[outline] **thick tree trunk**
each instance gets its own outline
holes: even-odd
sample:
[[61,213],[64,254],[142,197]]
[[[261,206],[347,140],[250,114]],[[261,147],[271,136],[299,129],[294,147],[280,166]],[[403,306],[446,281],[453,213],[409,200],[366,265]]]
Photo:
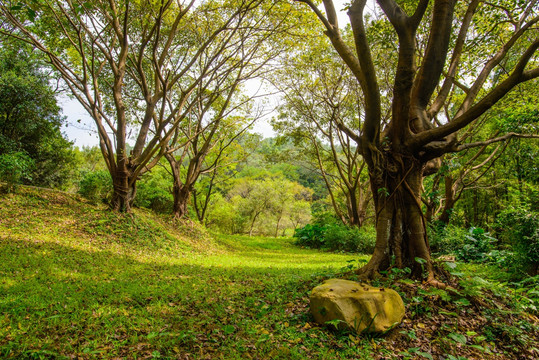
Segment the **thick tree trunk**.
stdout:
[[[376,165],[375,171],[370,171],[372,191],[375,201],[377,238],[373,256],[365,266],[357,271],[365,277],[373,277],[380,271],[392,267],[403,268],[407,267],[411,269],[413,277],[420,277],[426,274],[432,279],[432,266],[429,247],[426,232],[426,222],[421,209],[421,193],[424,164],[413,158],[401,156],[396,157],[391,154],[384,154],[384,158]],[[417,258],[424,259],[418,261]]]
[[173,188],[173,214],[175,218],[179,219],[183,218],[187,216],[187,208],[189,201],[191,192],[189,188],[183,184],[176,181],[175,180]]
[[131,180],[131,174],[125,165],[122,167],[118,166],[117,170],[111,174],[112,178],[113,186],[113,193],[110,206],[114,211],[123,212],[130,212],[132,204],[134,200],[136,193],[136,181]]

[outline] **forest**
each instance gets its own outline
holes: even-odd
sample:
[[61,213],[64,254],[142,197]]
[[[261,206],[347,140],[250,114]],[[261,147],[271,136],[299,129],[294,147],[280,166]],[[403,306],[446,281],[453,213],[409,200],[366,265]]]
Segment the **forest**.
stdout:
[[[0,357],[8,359],[309,359],[534,359],[539,357],[539,13],[539,0],[270,0],[68,0],[0,0]],[[333,280],[362,291],[396,295],[401,305],[378,305],[370,319],[362,307],[351,321],[344,305],[313,305],[345,294]],[[91,125],[85,138],[95,138],[93,145],[78,146],[67,130],[83,125],[64,105],[66,98],[82,106]],[[271,124],[272,135],[260,133],[261,123]],[[331,294],[318,295],[325,285]],[[402,314],[388,320],[402,306]]]

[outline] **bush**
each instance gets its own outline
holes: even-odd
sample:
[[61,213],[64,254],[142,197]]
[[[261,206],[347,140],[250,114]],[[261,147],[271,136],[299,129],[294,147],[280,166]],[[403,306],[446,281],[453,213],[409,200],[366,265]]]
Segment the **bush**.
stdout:
[[170,176],[163,168],[155,168],[149,173],[143,176],[141,180],[137,182],[137,193],[133,204],[138,207],[144,207],[159,213],[168,213],[172,212],[173,204],[173,196],[170,190],[171,186],[171,181]]
[[309,224],[302,228],[297,229],[295,235],[297,245],[313,248],[325,249],[333,251],[340,251],[364,253],[372,253],[376,242],[376,233],[374,228],[370,227],[365,227],[360,229],[353,227],[353,228],[340,224],[330,224],[324,225],[316,224]]
[[428,231],[429,244],[432,252],[439,254],[454,254],[464,246],[465,238],[467,233],[465,229],[452,225],[446,225],[442,223],[435,223],[433,224],[429,224]]
[[351,228],[343,225],[329,225],[324,233],[324,238],[326,247],[333,251],[340,251],[355,252],[367,254],[371,254],[374,250],[376,239],[376,233],[374,228],[362,228],[360,229],[355,227]]
[[539,270],[539,213],[522,209],[513,209],[506,209],[498,215],[497,224],[500,229],[499,236],[502,241],[512,246],[513,255],[509,263],[511,270],[516,273],[533,275],[537,275]]
[[327,227],[323,225],[315,224],[308,224],[303,227],[296,229],[294,236],[297,239],[296,242],[297,245],[311,248],[324,248],[325,246],[324,233]]
[[34,166],[34,161],[26,154],[22,152],[14,152],[0,155],[0,181],[6,182],[8,191],[12,191],[16,185],[21,183],[25,180],[30,180],[30,174]]
[[108,171],[98,170],[100,171],[95,171],[87,172],[83,174],[79,184],[79,189],[78,193],[90,200],[94,202],[109,202],[111,199],[113,190],[113,186],[111,177]]
[[466,261],[471,261],[482,262],[488,260],[488,256],[493,247],[493,245],[496,241],[496,239],[490,236],[484,229],[473,227],[469,229],[468,234],[464,238],[464,243],[462,247],[456,251],[457,260]]

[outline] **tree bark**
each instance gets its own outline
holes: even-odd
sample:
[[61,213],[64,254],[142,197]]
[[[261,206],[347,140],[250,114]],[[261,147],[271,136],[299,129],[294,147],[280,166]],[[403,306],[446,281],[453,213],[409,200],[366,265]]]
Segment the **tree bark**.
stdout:
[[180,219],[187,216],[187,208],[189,201],[191,192],[189,188],[185,185],[178,182],[179,181],[174,181],[173,192],[173,214],[174,218]]
[[[371,186],[375,202],[377,239],[374,252],[370,261],[362,268],[357,271],[367,277],[372,277],[380,271],[393,267],[403,268],[407,267],[412,270],[412,276],[419,277],[426,275],[431,276],[432,266],[426,232],[426,222],[421,209],[421,194],[423,175],[424,163],[410,156],[399,155],[394,152],[387,152],[378,157],[379,163],[372,159],[375,166],[371,171]],[[417,262],[417,258],[424,259]]]
[[257,212],[254,216],[251,223],[249,233],[249,237],[252,237],[253,232],[255,223],[258,216],[259,216],[260,212]]
[[455,196],[455,192],[454,181],[453,177],[446,173],[445,178],[445,200],[443,209],[438,219],[440,222],[446,225],[449,223],[453,209],[457,200]]
[[113,187],[113,193],[110,205],[114,211],[129,213],[136,194],[136,180],[132,178],[132,173],[127,166],[125,161],[120,161],[116,167],[115,171],[111,172]]

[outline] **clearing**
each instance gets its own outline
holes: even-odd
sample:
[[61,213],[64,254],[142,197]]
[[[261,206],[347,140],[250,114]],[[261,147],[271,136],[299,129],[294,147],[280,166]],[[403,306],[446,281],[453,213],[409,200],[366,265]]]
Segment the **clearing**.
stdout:
[[[496,288],[520,305],[522,297],[503,283],[483,280],[481,287],[486,288],[499,309],[479,309],[471,292],[456,298],[440,290],[422,288],[418,282],[401,281],[395,286],[406,298],[407,320],[385,338],[374,338],[317,327],[308,311],[308,296],[311,289],[325,279],[337,276],[347,267],[367,259],[365,255],[329,253],[295,247],[292,239],[211,235],[196,225],[171,222],[169,218],[138,210],[132,215],[117,215],[68,194],[20,188],[17,194],[0,194],[0,357],[41,359],[58,358],[155,358],[188,359],[284,358],[289,359],[318,358],[336,359],[407,358],[483,358],[502,359],[534,357],[537,353],[537,318],[498,300]],[[464,272],[492,274],[495,270],[462,266]],[[471,290],[478,287],[469,276]]]

